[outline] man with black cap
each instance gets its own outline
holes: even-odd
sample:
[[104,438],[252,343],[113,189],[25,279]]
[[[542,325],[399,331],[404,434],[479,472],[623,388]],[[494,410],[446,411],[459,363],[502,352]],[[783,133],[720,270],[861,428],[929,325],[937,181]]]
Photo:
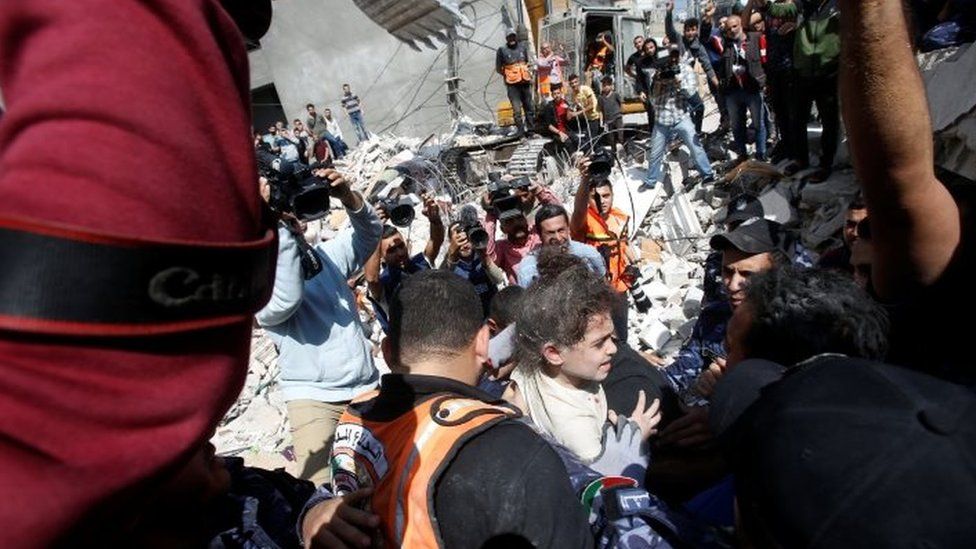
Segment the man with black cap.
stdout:
[[[531,91],[532,75],[530,71],[530,54],[524,42],[520,42],[516,30],[509,28],[506,33],[506,45],[497,49],[496,60],[496,72],[502,77],[506,86],[508,98],[512,106],[514,120],[520,135],[526,131],[526,126],[532,127],[535,117],[534,107]],[[523,110],[525,115],[523,122]]]
[[785,255],[781,249],[783,239],[781,226],[777,223],[757,217],[745,221],[729,232],[712,237],[710,244],[712,248],[722,252],[722,281],[728,300],[712,303],[703,309],[693,330],[691,338],[681,350],[674,362],[664,369],[675,390],[682,394],[687,402],[699,404],[703,402],[700,395],[692,393],[694,380],[705,370],[713,366],[724,370],[726,350],[724,346],[727,324],[734,310],[744,302],[749,278],[785,262]]

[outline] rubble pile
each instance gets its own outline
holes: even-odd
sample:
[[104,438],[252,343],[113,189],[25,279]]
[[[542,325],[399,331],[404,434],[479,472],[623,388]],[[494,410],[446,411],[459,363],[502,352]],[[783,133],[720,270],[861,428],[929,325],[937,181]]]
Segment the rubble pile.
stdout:
[[273,468],[287,466],[290,460],[285,454],[290,443],[286,407],[277,388],[278,369],[276,348],[263,329],[254,328],[252,337],[249,367],[245,384],[238,399],[218,425],[213,442],[219,454],[227,456],[243,456],[248,464]]

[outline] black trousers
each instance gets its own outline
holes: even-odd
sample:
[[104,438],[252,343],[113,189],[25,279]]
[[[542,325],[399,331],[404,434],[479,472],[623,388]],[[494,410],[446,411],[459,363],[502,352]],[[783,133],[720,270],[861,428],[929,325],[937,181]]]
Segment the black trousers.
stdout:
[[812,105],[816,103],[823,128],[821,143],[822,152],[819,165],[824,168],[830,168],[834,160],[839,141],[840,126],[838,92],[838,76],[834,75],[829,77],[811,78],[797,77],[794,109],[794,134],[795,160],[805,167],[809,161],[809,148],[807,136],[807,122],[811,113]]
[[779,141],[775,147],[773,156],[777,159],[784,158],[796,159],[796,148],[795,144],[797,132],[794,109],[791,104],[797,92],[796,87],[795,76],[792,71],[771,71],[766,73],[768,94],[767,103],[772,111]]
[[[526,127],[530,128],[534,127],[535,115],[531,91],[531,87],[529,83],[506,85],[508,98],[512,106],[515,123],[519,130],[524,132]],[[523,123],[523,110],[525,118]]]

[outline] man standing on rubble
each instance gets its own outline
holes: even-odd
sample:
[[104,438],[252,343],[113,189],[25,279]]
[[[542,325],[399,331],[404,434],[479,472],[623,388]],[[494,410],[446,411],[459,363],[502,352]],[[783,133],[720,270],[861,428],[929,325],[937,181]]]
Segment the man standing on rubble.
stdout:
[[359,97],[351,92],[351,88],[349,84],[343,84],[342,88],[343,92],[343,96],[341,102],[357,135],[358,143],[369,140],[369,133],[365,124],[363,106]]
[[[344,206],[352,226],[330,241],[318,245],[309,251],[319,257],[322,271],[306,279],[300,237],[282,226],[278,229],[279,243],[274,288],[271,300],[255,317],[260,326],[265,327],[280,353],[281,383],[301,478],[311,480],[318,486],[328,479],[329,454],[336,423],[345,407],[354,397],[376,385],[379,373],[373,363],[370,345],[359,326],[359,316],[347,280],[360,269],[377,248],[382,232],[382,224],[372,208],[355,192],[337,171],[325,170],[332,183],[331,194]],[[261,195],[267,200],[269,192],[264,184]]]
[[[528,129],[534,125],[535,113],[531,90],[532,76],[530,70],[530,54],[524,42],[520,42],[515,29],[508,29],[506,33],[506,44],[497,50],[496,59],[496,72],[502,76],[507,89],[507,95],[512,107],[513,117],[520,136]],[[523,121],[523,111],[525,117]]]
[[744,31],[742,19],[735,14],[727,18],[725,38],[723,45],[723,93],[726,103],[734,138],[734,150],[740,161],[746,159],[747,127],[747,115],[751,117],[752,123],[757,129],[755,140],[755,156],[757,160],[766,161],[766,129],[762,91],[766,84],[766,76],[763,66],[766,61],[766,48],[765,37],[760,33]]
[[669,47],[669,56],[654,75],[651,85],[651,100],[655,117],[655,122],[652,134],[647,174],[640,189],[653,189],[663,177],[662,171],[665,149],[675,134],[689,149],[693,160],[699,172],[702,184],[714,181],[714,174],[706,154],[696,133],[691,117],[691,112],[694,107],[690,99],[697,93],[697,75],[687,64],[680,62],[680,52],[676,44]]
[[[668,1],[665,22],[665,31],[670,43],[679,45],[683,57],[683,61],[693,67],[696,61],[698,62],[705,73],[711,88],[717,87],[719,82],[706,50],[699,41],[700,24],[697,18],[688,18],[683,23],[683,31],[680,39],[673,23],[673,17],[674,1]],[[696,93],[692,98],[693,105],[692,118],[695,124],[696,132],[700,133],[704,116],[704,102],[700,94]]]

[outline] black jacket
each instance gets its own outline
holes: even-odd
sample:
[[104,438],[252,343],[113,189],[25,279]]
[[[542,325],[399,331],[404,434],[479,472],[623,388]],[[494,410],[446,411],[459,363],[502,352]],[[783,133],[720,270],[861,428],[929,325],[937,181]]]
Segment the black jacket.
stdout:
[[[765,86],[766,78],[762,62],[762,53],[760,49],[760,43],[761,33],[749,32],[745,42],[745,66],[747,70],[747,76],[744,88],[748,91],[758,91]],[[723,41],[724,49],[723,53],[724,79],[723,85],[728,89],[736,89],[740,87],[732,67],[737,63],[737,55],[733,40],[727,38]]]
[[[557,453],[527,425],[515,420],[505,420],[491,427],[464,443],[436,481],[433,498],[435,522],[446,548],[482,547],[487,543],[506,543],[512,546],[512,540],[526,540],[535,547],[590,548],[594,543],[587,519],[570,483],[566,469]],[[454,380],[431,376],[389,374],[382,378],[380,394],[369,408],[360,408],[362,418],[371,421],[390,421],[411,410],[419,403],[439,395],[450,394],[491,402],[498,402],[482,391]]]

